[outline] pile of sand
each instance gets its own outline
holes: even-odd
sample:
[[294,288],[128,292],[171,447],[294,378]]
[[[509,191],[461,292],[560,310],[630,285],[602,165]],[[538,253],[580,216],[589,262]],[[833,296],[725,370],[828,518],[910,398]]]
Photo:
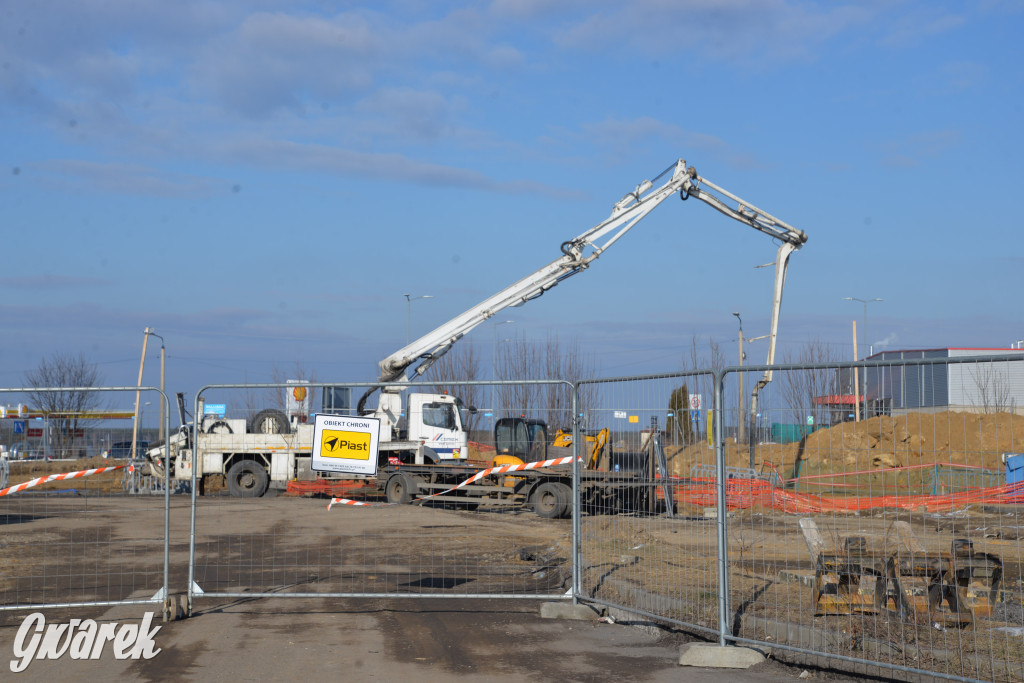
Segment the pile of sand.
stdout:
[[[1002,471],[1001,453],[1024,453],[1024,416],[1009,413],[983,414],[956,412],[937,413],[913,413],[896,417],[875,417],[857,422],[847,422],[817,430],[800,442],[785,444],[759,444],[754,448],[757,466],[770,461],[780,472],[791,473],[798,460],[814,465],[816,470],[826,469],[837,472],[938,464],[972,465]],[[714,451],[705,444],[667,449],[671,470],[676,475],[687,476],[695,463],[714,463]],[[748,448],[737,446],[730,438],[725,445],[727,466],[748,467],[750,458]]]

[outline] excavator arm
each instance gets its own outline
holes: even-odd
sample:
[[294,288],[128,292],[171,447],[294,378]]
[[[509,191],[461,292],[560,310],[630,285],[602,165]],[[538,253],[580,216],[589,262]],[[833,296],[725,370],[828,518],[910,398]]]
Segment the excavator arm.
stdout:
[[[379,382],[393,384],[383,390],[388,393],[399,392],[403,385],[421,375],[467,333],[505,308],[520,305],[539,297],[562,281],[585,270],[602,254],[666,199],[677,193],[684,200],[696,198],[726,215],[782,242],[777,259],[769,363],[772,362],[782,290],[789,255],[807,241],[805,234],[699,176],[693,167],[686,168],[685,160],[679,160],[652,180],[646,180],[615,204],[608,218],[575,238],[562,243],[560,257],[395,352],[380,362]],[[373,392],[372,388],[360,399],[358,409],[361,414],[367,399]],[[667,180],[659,188],[654,186],[667,176]]]

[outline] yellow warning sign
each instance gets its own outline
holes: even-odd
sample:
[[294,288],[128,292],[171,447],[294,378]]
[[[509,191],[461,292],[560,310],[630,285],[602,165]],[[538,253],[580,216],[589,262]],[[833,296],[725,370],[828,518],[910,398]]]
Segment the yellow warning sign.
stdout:
[[321,456],[331,458],[341,458],[353,460],[369,460],[371,440],[371,434],[364,432],[355,432],[324,429],[321,435]]

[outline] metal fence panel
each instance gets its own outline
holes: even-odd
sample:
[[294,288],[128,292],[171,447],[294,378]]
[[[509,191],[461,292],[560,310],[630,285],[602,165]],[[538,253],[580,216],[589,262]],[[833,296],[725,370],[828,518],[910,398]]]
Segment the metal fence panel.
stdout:
[[[51,440],[37,458],[13,460],[3,463],[9,471],[7,484],[0,492],[0,522],[3,526],[0,557],[0,610],[12,610],[135,603],[163,603],[167,610],[169,505],[166,497],[124,495],[124,472],[133,465],[130,461],[99,458],[59,458],[52,455],[65,455],[70,451]],[[118,387],[0,389],[0,402],[12,396],[101,395],[103,400],[128,404],[137,389]],[[79,425],[68,430],[77,441],[88,437],[90,416],[74,410],[62,416],[48,415],[51,424],[69,424],[69,420],[79,419]],[[138,390],[154,402],[165,399],[158,389],[145,387]]]
[[[793,365],[774,368],[774,380],[761,393],[757,416],[742,414],[725,398],[723,452],[726,466],[745,466],[751,453],[759,468],[770,462],[780,475],[779,481],[729,480],[726,484],[729,623],[727,641],[765,645],[799,656],[819,656],[862,673],[902,676],[920,672],[958,680],[1010,681],[1024,679],[1024,609],[1022,605],[1020,488],[990,475],[1002,468],[1001,454],[1020,448],[1024,435],[1024,419],[1012,405],[900,407],[880,399],[873,377],[987,377],[985,364],[995,361],[960,358],[837,365]],[[859,402],[840,379],[857,372],[868,395]],[[741,371],[728,368],[723,377],[723,397],[735,397]],[[936,485],[935,471],[959,472],[952,486]],[[753,439],[738,439],[741,424],[769,427],[746,431]],[[977,372],[950,372],[950,365],[961,362]],[[793,438],[758,440],[765,435],[797,435]],[[948,394],[970,394],[974,387]]]
[[712,374],[704,372],[579,383],[580,405],[584,433],[597,437],[580,452],[584,462],[578,494],[580,537],[578,598],[655,617],[711,634],[718,633],[717,520],[713,497],[705,489],[715,481],[714,450],[707,436],[713,389]]
[[[246,595],[285,597],[309,596],[448,597],[564,597],[570,583],[571,520],[545,519],[533,514],[530,484],[540,476],[537,471],[487,475],[454,491],[446,491],[492,465],[495,457],[494,426],[500,417],[514,417],[528,428],[530,421],[571,425],[571,386],[561,381],[451,384],[452,396],[465,386],[475,391],[485,405],[477,406],[468,453],[440,466],[416,465],[414,451],[407,452],[401,465],[392,465],[386,452],[381,461],[390,468],[377,477],[334,476],[310,470],[311,430],[292,423],[290,434],[265,437],[252,434],[252,421],[231,413],[230,406],[258,392],[271,396],[288,385],[212,386],[199,391],[196,404],[226,406],[225,425],[209,439],[201,435],[187,457],[203,463],[205,478],[192,466],[194,513],[189,599]],[[231,496],[223,481],[237,461],[253,460],[278,488],[258,497]],[[522,459],[542,457],[549,440],[540,438],[537,451],[527,450]],[[552,476],[571,479],[571,456]],[[412,383],[405,394],[434,392],[432,386]],[[389,488],[389,475],[407,477],[401,488]],[[375,385],[351,383],[360,392]],[[257,405],[247,412],[252,417],[264,409]],[[233,492],[246,494],[240,481]],[[269,444],[265,449],[254,448],[253,443]],[[308,385],[322,391],[327,385]]]

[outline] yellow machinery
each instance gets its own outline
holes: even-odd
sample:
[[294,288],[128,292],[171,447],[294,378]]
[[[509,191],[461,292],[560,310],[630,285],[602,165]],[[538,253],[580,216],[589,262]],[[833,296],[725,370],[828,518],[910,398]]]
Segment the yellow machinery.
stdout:
[[913,622],[919,619],[948,626],[966,627],[981,617],[989,617],[1001,597],[1002,561],[994,555],[974,551],[972,542],[967,539],[954,539],[949,552],[927,552],[913,536],[908,522],[898,521],[891,525],[901,541],[896,552],[870,545],[864,536],[844,537],[842,550],[831,550],[811,518],[800,519],[800,526],[815,564],[813,599],[816,615],[888,612],[897,614],[902,620]]
[[[605,450],[609,440],[610,432],[608,428],[604,428],[595,433],[585,435],[585,439],[590,451],[585,468],[591,470],[598,469],[602,464],[601,459],[605,454]],[[573,442],[573,433],[557,430],[552,446],[555,447],[571,447]]]

